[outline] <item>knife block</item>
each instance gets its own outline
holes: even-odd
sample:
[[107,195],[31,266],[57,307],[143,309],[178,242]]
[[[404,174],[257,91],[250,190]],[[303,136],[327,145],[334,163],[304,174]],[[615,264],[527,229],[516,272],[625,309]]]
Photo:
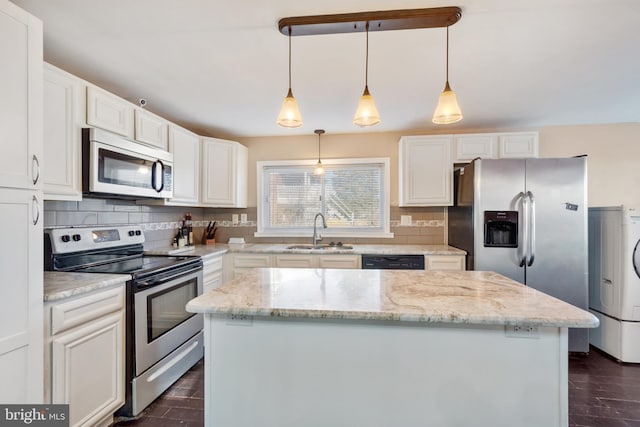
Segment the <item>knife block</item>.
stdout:
[[205,236],[203,239],[203,244],[208,245],[215,245],[216,243],[216,242],[215,238],[211,239],[207,239]]

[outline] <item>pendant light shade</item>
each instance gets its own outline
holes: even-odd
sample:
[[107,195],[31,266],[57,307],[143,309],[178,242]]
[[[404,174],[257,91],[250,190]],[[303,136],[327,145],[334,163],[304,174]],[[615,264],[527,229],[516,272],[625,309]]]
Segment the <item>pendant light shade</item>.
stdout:
[[446,83],[443,91],[439,98],[437,107],[433,115],[432,122],[435,124],[448,124],[460,121],[463,117],[457,101],[456,93],[451,90],[448,79],[448,60],[449,40],[448,25],[447,27],[446,61]]
[[438,124],[446,124],[458,122],[463,118],[460,108],[457,102],[457,98],[455,92],[452,91],[447,80],[444,90],[440,95],[437,107],[432,119],[433,123]]
[[380,122],[380,116],[376,107],[373,96],[370,94],[367,85],[365,87],[363,95],[360,97],[356,113],[354,119],[354,124],[363,127],[375,125]]
[[281,109],[277,119],[277,124],[283,127],[294,128],[300,127],[303,123],[301,115],[299,109],[298,104],[292,93],[291,88],[289,88],[287,95],[283,101]]
[[315,168],[314,169],[314,175],[323,175],[325,171],[324,170],[322,163],[320,159],[320,139],[321,135],[325,133],[325,131],[321,129],[317,129],[313,132],[318,135],[318,161]]
[[289,86],[288,92],[284,100],[279,114],[277,120],[277,124],[283,127],[292,128],[296,128],[302,126],[303,122],[297,102],[293,95],[291,88],[291,27],[289,27],[289,60],[288,64]]
[[360,98],[353,122],[358,126],[363,127],[377,125],[380,121],[380,116],[376,107],[374,99],[368,89],[368,44],[369,24],[367,21],[366,26],[366,54],[365,77],[365,86],[363,94]]

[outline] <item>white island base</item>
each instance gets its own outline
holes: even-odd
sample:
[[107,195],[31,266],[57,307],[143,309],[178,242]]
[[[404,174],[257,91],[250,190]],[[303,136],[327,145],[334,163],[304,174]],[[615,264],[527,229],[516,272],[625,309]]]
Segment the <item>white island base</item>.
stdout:
[[205,314],[205,425],[209,427],[366,427],[409,427],[413,426],[456,427],[478,426],[485,427],[551,427],[568,425],[568,390],[567,329],[563,327],[537,327],[537,333],[512,337],[513,326],[481,325],[282,317],[244,316],[229,317],[223,314]]

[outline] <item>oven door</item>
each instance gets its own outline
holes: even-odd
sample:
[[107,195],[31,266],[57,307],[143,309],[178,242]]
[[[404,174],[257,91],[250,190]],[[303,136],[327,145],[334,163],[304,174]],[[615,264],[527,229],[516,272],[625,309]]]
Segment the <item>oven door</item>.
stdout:
[[118,146],[91,140],[90,147],[90,174],[89,191],[92,192],[155,198],[169,198],[173,197],[172,184],[172,160],[161,160],[155,155],[154,150],[143,147],[132,147],[135,151],[122,147],[129,141],[124,141]]
[[185,308],[188,301],[202,294],[202,269],[195,272],[180,275],[179,277],[163,280],[161,284],[152,284],[145,288],[134,293],[135,365],[135,376],[138,376],[188,340],[203,329],[203,314],[188,313]]

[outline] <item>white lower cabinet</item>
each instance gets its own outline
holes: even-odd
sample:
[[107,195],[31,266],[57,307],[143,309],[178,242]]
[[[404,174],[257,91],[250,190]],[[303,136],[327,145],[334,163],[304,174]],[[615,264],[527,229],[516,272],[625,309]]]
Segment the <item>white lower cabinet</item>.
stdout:
[[317,255],[317,267],[322,268],[345,269],[357,269],[361,268],[361,255]]
[[448,255],[438,256],[427,255],[425,258],[425,270],[437,270],[460,271],[465,271],[465,256],[461,255]]
[[275,255],[275,260],[274,267],[295,268],[330,268],[337,269],[360,268],[360,263],[361,255],[338,254],[334,255],[296,254]]
[[268,254],[252,254],[250,253],[242,254],[229,253],[224,255],[223,264],[224,264],[223,271],[224,281],[232,280],[252,268],[268,268],[273,266],[272,256]]
[[[361,269],[361,254],[252,254],[230,253],[224,255],[225,271],[225,281],[230,280],[253,268],[268,268],[272,267],[283,268],[319,268],[342,269]],[[465,255],[425,255],[425,270],[465,271]],[[207,281],[205,277],[205,287]]]
[[124,398],[125,290],[123,284],[116,287],[45,304],[45,369],[50,367],[50,374],[45,379],[45,401],[55,404],[69,404],[70,418],[69,426],[109,426],[113,421],[113,413],[124,404]]
[[210,254],[202,257],[203,265],[203,292],[205,293],[220,286],[223,280],[223,253]]
[[287,268],[313,268],[315,263],[314,262],[315,260],[314,255],[298,254],[284,254],[282,255],[276,255],[275,260],[274,267]]
[[42,321],[43,287],[43,250],[42,205],[41,192],[4,188],[0,188],[0,221],[5,225],[4,236],[7,243],[0,251],[0,271],[4,277],[0,286],[0,376],[3,386],[0,387],[0,402],[7,404],[42,403],[42,351],[43,342]]
[[361,256],[354,254],[277,254],[273,255],[265,254],[225,254],[225,280],[230,280],[253,268],[268,268],[272,267],[283,268],[322,268],[345,269],[350,268],[359,269],[361,265]]

